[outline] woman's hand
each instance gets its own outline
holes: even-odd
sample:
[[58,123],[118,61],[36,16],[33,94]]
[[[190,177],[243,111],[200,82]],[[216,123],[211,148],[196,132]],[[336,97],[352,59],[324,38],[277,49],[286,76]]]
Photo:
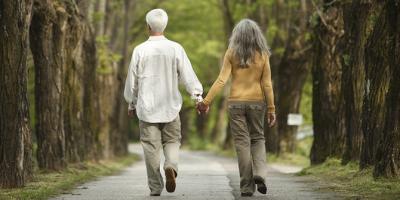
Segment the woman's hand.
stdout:
[[196,108],[198,112],[198,114],[207,114],[209,110],[209,106],[203,103],[204,102],[200,102],[196,104]]
[[276,121],[276,114],[274,113],[267,113],[267,120],[269,127],[273,127],[275,125]]

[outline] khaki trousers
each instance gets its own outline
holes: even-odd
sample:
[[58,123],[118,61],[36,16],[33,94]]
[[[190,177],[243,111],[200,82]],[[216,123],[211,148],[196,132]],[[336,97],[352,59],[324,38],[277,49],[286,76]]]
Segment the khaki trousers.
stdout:
[[178,168],[179,152],[181,137],[181,127],[179,115],[172,122],[166,123],[150,123],[142,121],[139,122],[140,133],[140,137],[141,143],[143,147],[146,166],[147,171],[148,183],[151,193],[152,194],[161,194],[164,187],[164,182],[160,170],[160,162],[161,150],[162,148],[165,157],[164,170],[167,168],[173,168],[177,174]]
[[240,187],[242,193],[254,193],[255,189],[255,184],[253,178],[255,176],[259,176],[265,180],[266,176],[266,159],[265,140],[263,128],[264,128],[265,104],[262,102],[229,102],[228,107],[230,117],[229,122],[231,133],[233,137],[238,159],[240,178]]

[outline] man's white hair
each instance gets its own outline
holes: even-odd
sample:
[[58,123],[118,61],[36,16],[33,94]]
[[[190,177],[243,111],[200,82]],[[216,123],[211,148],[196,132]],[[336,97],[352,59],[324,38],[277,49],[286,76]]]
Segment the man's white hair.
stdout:
[[153,32],[157,32],[159,33],[164,32],[165,27],[166,28],[168,21],[168,16],[166,12],[162,9],[154,9],[150,11],[149,11],[146,16],[146,21],[150,28]]

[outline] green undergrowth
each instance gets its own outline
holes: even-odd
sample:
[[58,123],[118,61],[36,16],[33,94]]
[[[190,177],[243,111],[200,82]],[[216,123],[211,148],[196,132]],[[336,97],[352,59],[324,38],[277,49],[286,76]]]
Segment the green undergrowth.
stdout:
[[297,141],[295,152],[291,153],[284,153],[278,154],[280,155],[269,153],[271,154],[267,154],[267,162],[270,163],[276,163],[280,164],[293,165],[305,168],[309,166],[310,164],[309,156],[312,143],[313,139],[313,137],[309,136]]
[[71,164],[64,170],[57,172],[45,172],[38,170],[35,171],[33,179],[22,188],[12,189],[0,189],[0,199],[3,200],[23,199],[36,200],[48,199],[50,197],[61,193],[65,193],[80,184],[100,176],[111,175],[121,170],[125,167],[139,160],[139,155],[131,154],[126,156],[109,160],[103,160],[96,162],[88,162],[77,164]]
[[342,195],[347,199],[400,199],[400,180],[386,179],[382,178],[376,179],[372,177],[372,168],[359,171],[359,165],[356,163],[350,163],[346,165],[342,165],[340,160],[331,158],[322,164],[306,168],[297,174],[300,176],[306,176],[313,177],[327,185],[325,187],[321,187],[321,190],[328,189]]
[[309,162],[310,164],[308,157],[305,157],[305,156],[293,153],[286,153],[278,156],[279,155],[273,154],[267,154],[267,163],[274,163],[279,164],[296,166],[304,168],[305,167],[309,166]]

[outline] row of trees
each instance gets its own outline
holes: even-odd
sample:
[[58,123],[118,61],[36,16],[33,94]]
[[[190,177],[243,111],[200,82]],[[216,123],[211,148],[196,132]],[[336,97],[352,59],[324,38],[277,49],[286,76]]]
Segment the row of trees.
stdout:
[[335,157],[342,158],[343,164],[353,161],[359,161],[361,169],[374,167],[374,176],[400,177],[400,150],[400,133],[399,129],[400,109],[399,92],[400,84],[399,80],[400,31],[399,27],[400,19],[400,2],[393,0],[376,1],[358,0],[352,1],[322,1],[322,9],[317,9],[318,19],[313,29],[313,55],[314,59],[312,71],[313,77],[313,103],[314,141],[310,156],[312,165],[324,162],[329,157]]
[[[399,67],[399,4],[394,0],[371,1],[367,0],[339,1],[279,0],[206,0],[202,1],[162,0],[135,1],[131,0],[20,0],[10,1],[0,0],[0,7],[0,72],[0,178],[0,186],[5,187],[22,186],[32,175],[34,166],[32,160],[36,158],[39,168],[47,170],[61,170],[69,163],[102,159],[126,154],[128,137],[138,138],[137,123],[129,123],[122,95],[122,91],[131,51],[134,46],[146,39],[145,15],[148,10],[158,7],[164,8],[169,14],[169,24],[166,31],[167,37],[182,43],[206,92],[215,79],[231,32],[235,24],[242,18],[250,18],[257,21],[266,36],[273,53],[271,62],[278,117],[278,126],[265,129],[266,147],[269,152],[279,154],[295,151],[297,128],[286,124],[288,113],[298,113],[305,108],[311,109],[311,105],[305,104],[308,92],[312,85],[312,111],[315,137],[310,156],[312,164],[322,163],[329,157],[343,157],[343,163],[360,160],[361,168],[376,166],[376,175],[393,176],[398,173],[399,139]],[[188,95],[184,95],[184,106],[181,112],[183,143],[202,149],[208,142],[226,149],[232,146],[226,115],[227,90],[214,101],[209,116],[197,116]],[[34,94],[27,90],[27,86],[34,87]],[[37,150],[33,153],[32,144],[37,144]]]
[[[307,75],[312,74],[312,112],[314,131],[314,140],[310,156],[311,164],[320,164],[330,157],[342,158],[343,164],[353,161],[360,162],[360,169],[375,166],[374,176],[399,177],[400,148],[399,113],[399,84],[398,80],[400,33],[398,26],[400,13],[399,2],[394,0],[374,1],[365,0],[339,1],[322,0],[318,1],[285,1],[281,0],[271,1],[228,1],[222,0],[218,2],[221,9],[226,40],[235,23],[245,17],[255,20],[265,32],[273,52],[271,60],[278,118],[278,126],[265,130],[266,147],[269,152],[278,154],[295,151],[297,127],[286,125],[288,113],[299,113],[304,86],[307,82]],[[225,117],[220,117],[216,120],[221,133],[225,128],[224,147],[229,147],[230,135],[226,125],[218,120]],[[226,92],[217,104],[218,115],[225,115]]]
[[[147,10],[160,6],[169,11],[171,21],[167,30],[167,36],[174,40],[181,42],[186,49],[198,74],[206,89],[211,85],[217,72],[233,26],[242,18],[248,17],[258,21],[263,30],[273,39],[272,49],[286,49],[275,52],[272,62],[274,67],[275,79],[283,83],[291,83],[290,78],[277,79],[279,73],[283,77],[296,76],[301,71],[303,78],[299,80],[299,85],[291,84],[290,88],[276,88],[279,98],[288,100],[278,106],[283,108],[279,112],[298,112],[302,86],[308,70],[296,51],[302,46],[296,46],[298,40],[309,43],[304,34],[308,27],[299,17],[306,18],[310,10],[304,8],[305,1],[289,5],[282,0],[276,1],[240,1],[210,0],[193,3],[174,0],[166,1],[97,0],[93,1],[67,0],[59,1],[53,0],[13,1],[1,3],[1,24],[5,40],[2,41],[2,84],[10,89],[1,91],[1,170],[1,186],[8,187],[21,186],[32,175],[33,169],[32,160],[36,158],[40,169],[49,170],[62,170],[69,163],[93,160],[126,154],[128,132],[138,135],[136,127],[129,124],[126,115],[126,108],[121,95],[130,51],[133,46],[146,38],[144,18]],[[226,92],[213,104],[212,113],[208,117],[197,116],[186,95],[182,114],[183,143],[191,145],[191,137],[200,138],[204,141],[209,141],[228,149],[231,145],[231,137],[226,119]],[[276,128],[266,135],[271,139],[267,146],[272,152],[294,148],[294,130],[283,123],[279,127],[280,132],[290,132],[287,137],[278,137]],[[34,92],[28,104],[26,87],[29,82],[33,84]],[[293,68],[300,68],[295,73],[286,63],[300,63]],[[303,8],[301,13],[285,17],[299,8]],[[37,150],[32,158],[32,143],[37,144]],[[277,27],[275,32],[270,32],[268,27]],[[27,77],[31,78],[35,81],[27,81]],[[285,94],[278,91],[291,91]],[[19,42],[20,46],[11,45]],[[35,122],[30,126],[29,120]],[[287,38],[292,42],[286,43]]]
[[[127,154],[128,128],[127,118],[119,118],[127,112],[121,99],[122,84],[127,60],[116,54],[126,55],[128,44],[134,35],[128,37],[129,20],[137,16],[130,12],[135,6],[135,1],[109,1],[103,0],[91,1],[69,0],[27,0],[5,1],[1,0],[0,5],[0,34],[3,39],[0,43],[1,86],[0,99],[1,106],[0,121],[0,187],[21,187],[32,177],[35,168],[33,160],[37,159],[38,168],[46,171],[61,170],[71,163],[121,156]],[[34,98],[28,103],[27,79],[29,70],[30,75],[34,80]],[[111,18],[125,25],[121,27],[110,22]],[[35,109],[31,109],[33,116],[29,116],[29,106]],[[33,143],[37,145],[37,150],[33,152]],[[29,120],[36,121],[32,128]],[[118,41],[119,35],[123,35],[122,41]]]
[[[233,1],[221,0],[217,2],[222,15],[223,37],[225,42],[223,47],[222,52],[226,49],[228,40],[235,24],[243,18],[249,18],[255,20],[260,26],[265,33],[273,54],[270,61],[273,75],[274,91],[276,99],[278,118],[278,125],[272,128],[265,128],[266,146],[267,151],[275,154],[279,154],[289,152],[294,152],[296,148],[296,139],[297,127],[286,125],[287,117],[289,113],[299,113],[303,89],[310,71],[310,60],[311,44],[310,33],[311,27],[308,22],[313,10],[309,1],[305,0],[297,1],[273,0],[267,1],[254,0],[242,1]],[[222,96],[213,103],[211,110],[216,113],[206,120],[211,121],[215,121],[215,125],[211,131],[211,141],[221,146],[226,149],[232,146],[231,134],[229,132],[229,126],[226,122],[226,106],[228,93],[227,89]]]

